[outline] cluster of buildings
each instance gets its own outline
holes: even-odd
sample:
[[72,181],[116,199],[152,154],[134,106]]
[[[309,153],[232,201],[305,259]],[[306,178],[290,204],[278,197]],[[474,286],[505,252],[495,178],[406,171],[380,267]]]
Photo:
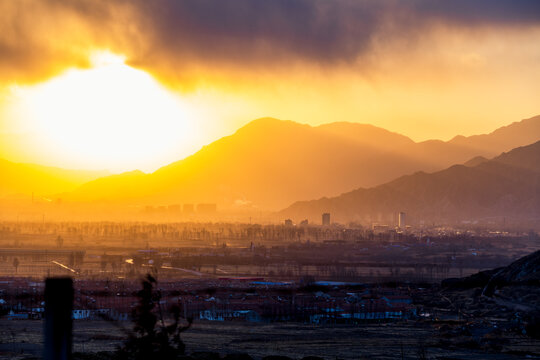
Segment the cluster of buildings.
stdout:
[[[331,222],[330,213],[323,213],[322,216],[322,220],[321,224],[324,226],[330,226],[331,224]],[[294,226],[294,224],[292,220],[291,219],[288,219],[284,220],[284,225],[287,226]],[[299,223],[300,226],[308,226],[308,221],[306,218]]]
[[[288,282],[273,282],[262,279],[236,278],[229,278],[218,280],[189,280],[159,283],[158,287],[162,296],[158,305],[165,312],[173,306],[178,306],[183,317],[211,321],[235,321],[258,322],[290,321],[316,324],[327,323],[355,323],[369,321],[387,321],[410,318],[416,316],[416,310],[411,298],[399,289],[390,289],[372,288],[356,284],[336,284],[316,283],[301,286]],[[115,321],[126,321],[131,319],[131,313],[138,303],[137,291],[141,288],[138,281],[113,281],[75,280],[74,289],[73,320],[107,319]],[[7,278],[0,280],[0,313],[10,319],[40,319],[44,314],[43,283],[19,278]]]
[[243,321],[254,322],[291,321],[316,324],[329,323],[356,323],[368,321],[389,321],[399,319],[408,319],[416,316],[416,309],[412,304],[410,297],[398,295],[391,295],[385,296],[375,295],[367,291],[359,293],[338,294],[334,291],[328,292],[319,291],[314,294],[297,294],[291,297],[278,295],[271,296],[254,294],[248,297],[223,299],[212,297],[207,298],[202,302],[188,300],[190,305],[198,307],[197,313],[199,319],[214,321]]
[[[398,212],[394,220],[395,228],[396,230],[405,231],[408,227],[406,223],[406,212]],[[391,229],[390,225],[378,222],[373,222],[371,226],[373,231],[387,231]],[[331,226],[331,213],[322,213],[321,218],[321,222],[322,226]],[[287,219],[283,221],[285,226],[293,226],[294,224],[291,219]],[[299,226],[308,226],[308,220],[306,219],[300,222]]]

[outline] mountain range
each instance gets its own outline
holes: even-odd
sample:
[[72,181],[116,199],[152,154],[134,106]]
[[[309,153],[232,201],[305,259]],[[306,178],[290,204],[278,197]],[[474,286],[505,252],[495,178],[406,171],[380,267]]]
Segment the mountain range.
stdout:
[[280,216],[301,219],[306,218],[319,220],[322,212],[329,212],[339,221],[389,222],[391,216],[397,212],[405,212],[407,217],[417,223],[423,221],[464,221],[494,219],[499,218],[532,220],[540,218],[540,141],[533,144],[517,148],[489,160],[479,161],[475,164],[455,165],[441,171],[430,173],[421,172],[401,177],[393,181],[369,189],[360,188],[336,197],[297,202],[281,212]]
[[367,124],[339,122],[313,126],[269,118],[254,120],[230,135],[213,142],[191,156],[163,167],[150,174],[137,171],[101,177],[89,172],[85,184],[83,177],[74,182],[69,172],[53,181],[44,181],[53,185],[41,188],[41,177],[51,178],[47,171],[40,175],[23,172],[6,172],[11,180],[3,180],[1,196],[16,192],[47,191],[68,202],[100,202],[129,205],[163,205],[189,203],[216,203],[219,209],[248,209],[279,210],[298,200],[306,200],[338,195],[356,188],[370,188],[418,171],[432,172],[444,169],[454,164],[467,163],[469,167],[516,147],[532,143],[540,139],[540,115],[498,129],[489,134],[466,137],[458,136],[449,141],[431,140],[417,143],[405,136]]
[[241,207],[275,210],[285,207],[295,201],[337,195],[358,187],[371,187],[420,170],[430,172],[440,170],[454,164],[465,162],[476,156],[491,157],[518,146],[529,144],[540,139],[540,115],[499,129],[490,134],[468,137],[457,137],[447,142],[432,140],[418,143],[405,136],[366,124],[338,122],[314,127],[293,122],[267,118],[252,121],[232,135],[220,139],[204,147],[193,155],[148,174],[137,171],[98,179],[84,185],[62,197],[75,201],[105,201],[135,204],[217,203],[219,208],[226,209]]

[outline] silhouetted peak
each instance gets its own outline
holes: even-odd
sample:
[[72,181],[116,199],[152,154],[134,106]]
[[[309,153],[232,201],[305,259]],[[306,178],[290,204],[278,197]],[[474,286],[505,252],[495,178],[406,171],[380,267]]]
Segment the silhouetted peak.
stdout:
[[414,141],[407,137],[398,133],[387,130],[370,124],[366,124],[349,122],[332,122],[334,123],[323,124],[316,127],[316,129],[335,135],[338,135],[348,139],[362,142],[369,145],[376,145],[380,146],[381,142],[389,142],[396,146],[398,146],[414,144]]
[[302,124],[289,120],[282,120],[274,118],[268,117],[260,118],[252,121],[242,127],[236,132],[237,134],[246,132],[269,131],[283,130],[287,129],[303,127],[306,128],[311,128],[311,126]]
[[[451,139],[449,143],[472,146],[478,146],[481,144],[484,146],[489,146],[490,142],[501,143],[507,142],[512,148],[518,146],[519,142],[529,138],[531,143],[532,142],[540,139],[540,115],[538,115],[533,117],[512,123],[508,125],[500,127],[487,134],[467,136],[458,135]],[[473,142],[480,142],[480,144],[476,144]]]
[[473,158],[462,164],[468,167],[474,167],[479,165],[487,161],[489,161],[490,160],[482,156],[477,156]]
[[468,138],[462,135],[457,135],[453,137],[449,142],[461,142],[467,139]]

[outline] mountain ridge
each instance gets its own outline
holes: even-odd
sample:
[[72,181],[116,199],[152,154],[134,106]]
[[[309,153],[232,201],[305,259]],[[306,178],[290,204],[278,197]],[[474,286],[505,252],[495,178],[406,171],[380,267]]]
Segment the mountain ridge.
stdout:
[[[319,219],[321,212],[331,212],[340,220],[372,222],[379,220],[388,222],[392,213],[404,211],[417,221],[442,221],[446,220],[461,221],[490,217],[520,217],[527,218],[540,216],[540,162],[536,161],[540,156],[540,141],[530,145],[520,147],[474,166],[456,165],[434,173],[418,172],[400,177],[390,182],[371,188],[358,188],[335,197],[293,203],[278,214],[283,217]],[[381,213],[386,215],[381,220]]]
[[[239,204],[250,209],[279,210],[298,200],[306,200],[338,195],[359,187],[372,187],[389,182],[403,175],[422,171],[431,172],[443,169],[453,164],[464,163],[478,156],[489,158],[509,149],[510,143],[520,140],[515,136],[511,142],[503,141],[496,153],[493,149],[495,141],[482,141],[488,144],[486,149],[477,150],[478,146],[456,144],[455,138],[448,142],[432,140],[417,143],[403,135],[368,124],[336,122],[313,126],[292,121],[272,118],[261,118],[252,121],[231,134],[204,146],[194,154],[160,168],[152,173],[146,174],[136,171],[94,179],[68,191],[60,191],[55,196],[70,202],[102,202],[125,203],[129,205],[163,205],[183,203],[216,203],[222,209],[237,208]],[[509,126],[494,131],[499,139],[507,127],[515,134],[517,130],[526,133],[523,138],[540,137],[540,115]]]
[[[500,151],[493,152],[493,141],[489,141],[488,149],[480,151],[471,145],[463,146],[451,142],[431,141],[416,143],[406,136],[367,124],[336,122],[315,126],[271,118],[261,118],[252,121],[231,134],[203,147],[197,152],[185,158],[162,167],[146,176],[111,177],[84,185],[63,197],[73,201],[126,201],[143,204],[193,203],[206,202],[217,203],[222,208],[235,207],[237,203],[250,204],[256,208],[272,210],[282,208],[296,200],[310,199],[337,195],[354,188],[375,186],[405,174],[421,170],[430,172],[442,169],[452,164],[465,162],[476,156],[491,157],[507,150],[508,140],[500,147]],[[540,116],[525,121],[535,129],[540,122]],[[538,133],[527,131],[528,136],[535,136],[540,140],[540,126]]]

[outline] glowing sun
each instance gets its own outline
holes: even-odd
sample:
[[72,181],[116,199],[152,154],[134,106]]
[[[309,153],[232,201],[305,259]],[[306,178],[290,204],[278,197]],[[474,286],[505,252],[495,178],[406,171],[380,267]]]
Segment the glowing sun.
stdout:
[[106,168],[117,171],[136,169],[151,170],[189,154],[197,144],[198,131],[182,98],[163,87],[149,74],[126,65],[123,57],[106,52],[92,55],[92,69],[72,69],[44,83],[18,89],[19,105],[26,110],[23,121],[42,138],[40,142],[46,151],[60,163],[81,168]]

